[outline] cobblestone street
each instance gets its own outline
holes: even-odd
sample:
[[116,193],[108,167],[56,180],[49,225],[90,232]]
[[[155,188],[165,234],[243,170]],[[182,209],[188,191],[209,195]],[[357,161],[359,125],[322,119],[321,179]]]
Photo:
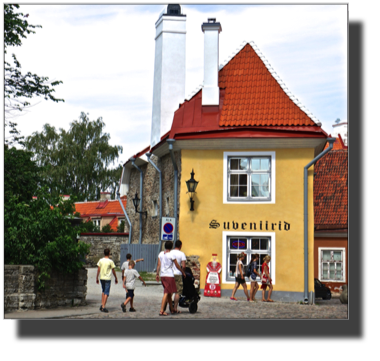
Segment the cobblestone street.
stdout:
[[86,315],[74,316],[65,318],[76,319],[153,319],[157,318],[162,319],[348,319],[348,306],[340,303],[339,299],[333,299],[329,301],[319,301],[314,305],[305,305],[293,303],[282,303],[278,302],[270,303],[266,303],[260,302],[252,303],[245,301],[232,301],[228,299],[215,299],[204,301],[203,296],[198,305],[198,310],[195,314],[190,314],[187,308],[179,308],[182,314],[171,315],[169,312],[167,317],[159,316],[160,304],[161,298],[149,299],[141,297],[136,299],[134,307],[137,311],[123,313],[121,309],[120,305],[116,306],[113,301],[108,307],[109,313],[98,312]]
[[[160,307],[163,294],[163,289],[161,284],[144,287],[140,281],[136,282],[134,305],[136,312],[129,312],[129,304],[127,308],[127,312],[123,313],[120,305],[125,299],[125,292],[120,283],[116,285],[113,280],[109,297],[106,307],[110,313],[100,312],[101,288],[95,281],[96,269],[88,269],[87,295],[86,299],[87,305],[85,306],[32,310],[25,312],[6,313],[4,318],[17,319],[163,319],[285,319],[348,319],[348,305],[341,304],[338,298],[327,300],[317,299],[315,305],[305,305],[298,303],[278,302],[268,303],[260,301],[261,297],[261,291],[256,294],[257,302],[247,302],[245,298],[237,296],[238,301],[232,301],[228,297],[214,298],[201,296],[196,313],[190,314],[188,308],[177,308],[182,313],[171,315],[169,311],[167,316],[159,316]],[[119,280],[121,279],[121,273],[117,271]],[[272,296],[275,300],[275,289]]]

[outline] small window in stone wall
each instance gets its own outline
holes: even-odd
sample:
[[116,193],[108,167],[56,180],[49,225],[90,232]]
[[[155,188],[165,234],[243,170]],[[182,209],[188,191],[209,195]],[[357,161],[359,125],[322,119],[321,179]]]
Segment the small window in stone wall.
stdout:
[[158,204],[157,200],[153,200],[153,208],[152,217],[157,217],[158,215]]

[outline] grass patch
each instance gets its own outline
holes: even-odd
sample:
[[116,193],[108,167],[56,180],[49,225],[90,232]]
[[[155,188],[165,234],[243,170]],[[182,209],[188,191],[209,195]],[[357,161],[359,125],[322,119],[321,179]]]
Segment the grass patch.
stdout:
[[156,281],[156,273],[154,272],[139,272],[140,276],[145,280],[143,281]]

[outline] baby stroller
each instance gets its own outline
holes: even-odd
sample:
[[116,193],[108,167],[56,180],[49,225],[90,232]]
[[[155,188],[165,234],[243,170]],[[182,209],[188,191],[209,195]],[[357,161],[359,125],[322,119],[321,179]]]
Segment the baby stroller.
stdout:
[[194,284],[194,277],[190,268],[186,266],[185,272],[186,274],[186,278],[183,278],[183,291],[179,301],[179,306],[183,308],[189,308],[189,312],[192,313],[196,313],[196,312],[198,308],[197,303],[198,303],[200,299],[199,292],[195,289]]

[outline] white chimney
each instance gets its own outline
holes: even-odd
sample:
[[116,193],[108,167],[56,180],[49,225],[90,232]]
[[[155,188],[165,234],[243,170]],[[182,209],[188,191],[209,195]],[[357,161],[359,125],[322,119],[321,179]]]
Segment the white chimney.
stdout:
[[156,24],[155,53],[154,83],[153,92],[153,104],[151,134],[151,148],[160,141],[161,137],[171,129],[174,113],[178,108],[179,104],[183,102],[185,97],[185,81],[186,59],[186,15],[181,14],[181,5],[173,4],[168,5],[166,13],[162,12]]
[[204,82],[202,92],[202,106],[219,106],[219,94],[218,79],[219,71],[219,33],[222,31],[221,24],[216,22],[216,18],[209,18],[207,23],[202,23],[202,30],[204,33]]
[[111,193],[109,192],[101,192],[100,195],[100,201],[111,200]]

